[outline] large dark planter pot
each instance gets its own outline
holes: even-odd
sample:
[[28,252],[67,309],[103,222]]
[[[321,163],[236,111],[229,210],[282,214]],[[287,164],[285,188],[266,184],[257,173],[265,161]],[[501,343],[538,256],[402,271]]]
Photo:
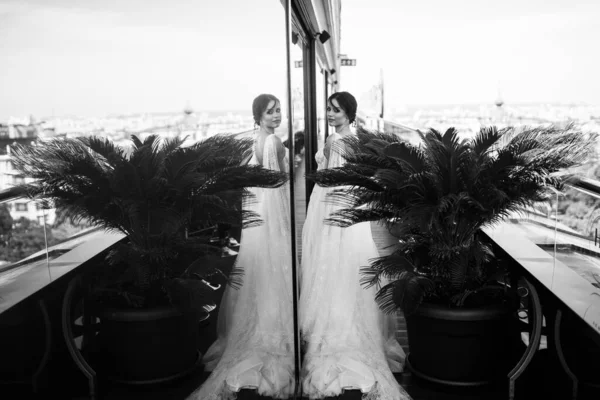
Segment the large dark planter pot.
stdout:
[[506,377],[511,367],[510,356],[513,342],[511,336],[515,332],[510,330],[512,311],[506,306],[499,305],[491,307],[474,309],[452,309],[437,305],[423,303],[415,314],[406,317],[410,353],[407,358],[407,367],[415,376],[436,383],[457,386],[476,386],[488,384]]
[[578,379],[580,387],[585,386],[591,386],[595,388],[595,394],[600,393],[600,377],[598,373],[600,370],[600,341],[598,338],[598,332],[593,330],[589,325],[571,312],[564,312],[560,327],[560,346],[564,356],[567,365]]
[[198,351],[199,325],[193,318],[185,317],[174,308],[166,307],[146,310],[125,310],[105,309],[100,311],[101,326],[98,341],[102,362],[110,379],[119,382],[133,384],[144,384],[164,382],[179,378],[194,370],[200,361],[200,355]]

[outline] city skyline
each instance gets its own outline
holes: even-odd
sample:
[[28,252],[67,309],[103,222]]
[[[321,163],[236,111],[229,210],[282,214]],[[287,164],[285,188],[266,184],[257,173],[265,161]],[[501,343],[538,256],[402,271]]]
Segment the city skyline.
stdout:
[[[169,110],[145,111],[138,111],[129,113],[123,112],[110,113],[106,114],[83,115],[73,114],[37,115],[31,114],[13,115],[0,119],[0,123],[5,123],[9,121],[22,121],[34,117],[36,121],[45,120],[49,120],[55,118],[96,119],[129,118],[135,116],[165,116],[184,115],[185,106],[179,109],[173,108]],[[402,111],[410,113],[420,110],[436,110],[465,109],[483,107],[490,107],[494,105],[494,101],[491,100],[487,102],[455,103],[407,104],[396,106],[387,106],[386,113]],[[542,108],[546,106],[555,107],[577,107],[592,108],[598,111],[598,116],[600,119],[600,105],[583,102],[521,102],[519,103],[505,103],[505,106],[512,107],[537,107]],[[252,118],[252,112],[248,109],[198,109],[190,105],[194,115],[207,114],[210,119],[218,115],[233,114],[231,115]],[[282,114],[285,116],[286,110],[282,110]]]

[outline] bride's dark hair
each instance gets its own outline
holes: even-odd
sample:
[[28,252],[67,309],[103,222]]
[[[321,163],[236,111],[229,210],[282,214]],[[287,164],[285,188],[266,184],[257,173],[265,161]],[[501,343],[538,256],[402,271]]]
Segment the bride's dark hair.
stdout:
[[350,124],[354,122],[356,118],[357,106],[357,102],[354,96],[348,92],[344,91],[334,93],[329,97],[328,101],[330,102],[335,99],[346,114],[348,116]]
[[279,99],[275,96],[271,94],[261,94],[255,98],[252,105],[252,109],[254,121],[256,125],[260,125],[260,121],[262,115],[266,109],[270,101],[274,100],[277,104],[278,101],[280,103]]

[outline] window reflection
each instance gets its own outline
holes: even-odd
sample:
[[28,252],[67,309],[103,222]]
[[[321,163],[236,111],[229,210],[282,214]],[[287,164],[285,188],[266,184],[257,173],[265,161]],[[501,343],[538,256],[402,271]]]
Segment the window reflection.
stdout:
[[296,30],[297,42],[291,46],[291,59],[294,63],[294,68],[292,71],[291,89],[292,105],[292,132],[289,133],[289,138],[294,138],[294,163],[295,169],[293,177],[294,181],[296,232],[296,241],[298,262],[300,262],[302,257],[302,230],[306,216],[306,181],[305,176],[306,172],[305,151],[305,141],[307,137],[307,133],[305,130],[305,70],[307,67],[305,57],[305,45],[301,33]]
[[323,147],[326,139],[326,134],[328,127],[326,117],[326,101],[327,95],[325,82],[326,76],[326,72],[322,69],[318,67],[316,79],[316,90],[317,126],[317,145],[316,149],[317,151]]

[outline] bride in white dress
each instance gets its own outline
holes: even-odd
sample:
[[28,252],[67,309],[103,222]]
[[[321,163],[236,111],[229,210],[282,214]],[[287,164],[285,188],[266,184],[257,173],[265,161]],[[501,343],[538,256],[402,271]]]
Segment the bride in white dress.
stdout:
[[[405,355],[395,336],[395,318],[382,313],[375,302],[376,288],[364,289],[360,284],[360,267],[368,265],[370,259],[378,257],[379,253],[373,240],[369,223],[361,223],[344,229],[323,223],[329,215],[341,207],[327,201],[326,195],[333,189],[315,185],[311,195],[302,237],[303,252],[300,275],[299,321],[303,345],[302,392],[304,397],[315,399],[339,395],[345,390],[360,390],[365,400],[387,400],[410,399],[409,395],[398,384],[392,373],[403,371]],[[328,124],[336,129],[328,138],[324,150],[317,153],[318,169],[340,167],[344,162],[340,152],[338,139],[351,134],[350,125],[356,118],[357,102],[349,92],[337,92],[329,97],[327,107]]]
[[[220,306],[218,320],[218,337],[208,350],[203,359],[205,370],[213,371],[203,385],[191,394],[187,399],[202,400],[214,400],[235,399],[240,389],[256,389],[260,395],[281,399],[292,398],[295,388],[293,327],[291,254],[290,243],[289,183],[275,189],[252,188],[255,198],[245,209],[258,213],[263,222],[260,226],[243,229],[235,267],[243,269],[243,285],[238,289],[227,287]],[[262,94],[253,101],[253,113],[255,122],[260,128],[256,134],[254,150],[250,164],[261,165],[265,168],[287,172],[287,152],[274,131],[281,124],[281,108],[279,100],[274,95]]]

